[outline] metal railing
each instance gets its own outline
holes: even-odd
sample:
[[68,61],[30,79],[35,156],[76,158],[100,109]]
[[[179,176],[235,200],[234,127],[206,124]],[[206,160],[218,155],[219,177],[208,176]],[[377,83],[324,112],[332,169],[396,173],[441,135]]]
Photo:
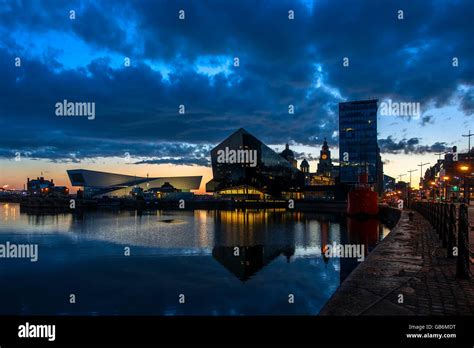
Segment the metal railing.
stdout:
[[460,204],[458,209],[454,203],[444,203],[421,201],[417,201],[411,203],[411,208],[417,211],[429,221],[440,238],[443,247],[447,248],[447,258],[457,258],[456,263],[456,277],[462,279],[471,279],[470,266],[469,234],[470,230],[468,211],[468,206],[465,204]]

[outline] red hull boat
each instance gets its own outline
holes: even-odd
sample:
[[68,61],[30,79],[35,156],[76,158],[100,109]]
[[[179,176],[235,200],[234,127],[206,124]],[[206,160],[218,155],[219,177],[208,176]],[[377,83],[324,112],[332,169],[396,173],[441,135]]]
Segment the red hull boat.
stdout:
[[378,196],[376,192],[372,191],[368,183],[368,173],[362,173],[359,177],[359,183],[348,195],[348,199],[347,214],[354,216],[358,215],[363,216],[373,216],[378,214]]

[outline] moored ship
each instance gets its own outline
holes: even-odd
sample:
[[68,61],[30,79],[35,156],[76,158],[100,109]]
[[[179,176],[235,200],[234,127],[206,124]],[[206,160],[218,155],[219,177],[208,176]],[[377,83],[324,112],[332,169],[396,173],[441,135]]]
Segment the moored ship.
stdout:
[[378,214],[378,197],[377,193],[373,191],[368,183],[368,174],[366,172],[359,174],[359,182],[352,191],[348,193],[348,197],[347,214],[353,216],[374,216]]

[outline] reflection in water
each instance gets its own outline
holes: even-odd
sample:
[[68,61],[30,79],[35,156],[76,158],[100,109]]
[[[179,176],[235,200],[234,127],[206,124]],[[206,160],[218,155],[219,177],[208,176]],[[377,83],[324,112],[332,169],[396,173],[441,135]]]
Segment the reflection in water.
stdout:
[[[283,209],[276,209],[274,210],[256,210],[234,211],[217,211],[214,217],[217,228],[215,234],[215,245],[212,251],[212,256],[239,279],[244,282],[280,255],[285,255],[288,263],[295,252],[295,247],[294,234],[289,234],[284,238],[279,238],[271,233],[268,227],[273,224],[284,224],[288,217]],[[301,221],[301,213],[293,214],[294,220]]]
[[320,221],[321,227],[321,253],[324,261],[327,266],[330,257],[326,256],[326,252],[329,244],[330,244],[329,237],[329,223],[327,220],[323,219]]
[[[0,204],[0,243],[8,241],[39,243],[39,261],[34,265],[27,263],[14,263],[0,259],[0,278],[9,280],[9,286],[0,288],[0,313],[64,314],[164,314],[168,315],[189,314],[316,314],[350,272],[359,264],[356,258],[331,258],[324,256],[327,244],[337,243],[364,244],[367,254],[388,231],[376,220],[361,221],[336,215],[290,212],[283,209],[215,211],[94,211],[72,214],[38,215],[21,213],[18,204]],[[51,297],[60,298],[72,288],[81,293],[82,302],[73,308],[45,300]],[[291,307],[281,306],[289,292],[297,294],[299,300]],[[176,293],[186,293],[187,306],[176,306],[175,297]],[[123,252],[125,246],[131,247],[131,257],[124,257]],[[29,289],[35,289],[34,297]]]
[[243,282],[249,279],[253,275],[279,256],[284,255],[287,259],[288,263],[295,250],[294,247],[288,246],[287,247],[255,245],[253,246],[243,246],[235,247],[217,246],[213,248],[212,256]]
[[[75,239],[79,237],[110,242],[130,246],[139,246],[169,249],[174,254],[187,255],[198,249],[205,253],[212,253],[214,258],[242,280],[246,280],[281,254],[286,256],[289,262],[291,257],[321,257],[326,265],[331,261],[325,254],[327,246],[333,242],[345,244],[364,244],[366,256],[387,233],[387,229],[375,219],[367,220],[360,220],[329,215],[312,214],[297,212],[288,212],[284,209],[260,210],[256,209],[221,211],[207,211],[203,210],[189,211],[98,211],[48,215],[31,214],[19,214],[19,207],[15,204],[4,204],[1,211],[5,229],[14,228],[18,232],[34,233],[49,232],[63,233]],[[341,281],[358,263],[357,259],[341,259]]]
[[[351,217],[347,217],[345,221],[346,223],[347,232],[343,241],[341,242],[344,244],[358,244],[364,246],[364,255],[367,255],[376,245],[382,238],[380,238],[383,227],[377,219],[358,219]],[[352,271],[358,264],[357,258],[341,258],[341,264],[340,277],[341,283]]]

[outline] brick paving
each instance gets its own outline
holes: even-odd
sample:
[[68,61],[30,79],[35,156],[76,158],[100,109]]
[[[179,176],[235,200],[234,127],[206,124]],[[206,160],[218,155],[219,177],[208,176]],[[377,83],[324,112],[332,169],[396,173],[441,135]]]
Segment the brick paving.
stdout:
[[[344,282],[321,311],[319,315],[474,315],[474,279],[466,280],[456,279],[456,259],[447,259],[446,254],[437,235],[427,220],[415,211],[413,221],[409,220],[408,211],[404,211],[397,226],[391,232],[366,259],[366,261],[359,265]],[[403,303],[399,303],[400,295],[403,295]],[[474,211],[470,211],[471,220],[474,215]],[[470,240],[472,245],[472,231]]]

